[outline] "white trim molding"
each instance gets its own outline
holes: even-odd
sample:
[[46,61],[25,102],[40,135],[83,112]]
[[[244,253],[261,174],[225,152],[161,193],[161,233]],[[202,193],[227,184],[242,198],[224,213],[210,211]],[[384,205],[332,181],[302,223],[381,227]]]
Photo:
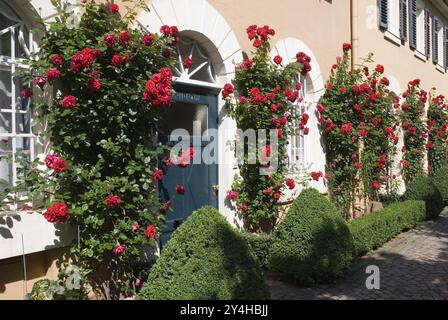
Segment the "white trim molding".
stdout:
[[[221,62],[219,66],[215,64],[215,71],[218,77],[227,76],[227,81],[232,79],[235,71],[235,63],[240,63],[243,58],[241,48],[236,36],[223,16],[206,0],[154,0],[151,4],[149,12],[144,11],[138,16],[137,20],[140,25],[151,32],[159,32],[161,25],[176,25],[181,32],[193,31],[188,33],[189,37],[197,41],[199,45],[205,49],[212,60]],[[213,44],[213,49],[209,44]]]

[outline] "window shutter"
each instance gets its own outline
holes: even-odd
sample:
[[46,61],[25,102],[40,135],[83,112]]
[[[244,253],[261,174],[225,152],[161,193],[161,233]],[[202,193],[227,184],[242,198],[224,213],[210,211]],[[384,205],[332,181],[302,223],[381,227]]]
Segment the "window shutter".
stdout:
[[416,0],[409,0],[409,20],[410,18],[409,25],[409,32],[410,46],[413,50],[417,48],[417,5]]
[[382,28],[387,29],[389,25],[389,1],[387,0],[378,0],[379,21],[379,27]]
[[444,30],[444,65],[445,69],[448,69],[448,27],[445,27]]
[[407,12],[408,14],[407,5],[407,0],[400,0],[400,4],[399,8],[400,12],[400,37],[403,42],[407,41]]
[[438,53],[438,18],[434,16],[433,15],[432,22],[432,29],[433,47],[433,61],[436,65],[437,64],[439,60]]
[[430,17],[429,10],[427,9],[425,9],[425,54],[428,59],[430,55],[430,43],[431,45],[430,36],[431,32],[430,27]]

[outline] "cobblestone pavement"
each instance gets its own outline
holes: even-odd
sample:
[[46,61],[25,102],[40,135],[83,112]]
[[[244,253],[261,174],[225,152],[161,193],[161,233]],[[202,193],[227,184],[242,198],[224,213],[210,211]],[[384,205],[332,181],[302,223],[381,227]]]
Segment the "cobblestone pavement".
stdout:
[[[427,300],[448,300],[448,207],[437,220],[423,223],[414,230],[402,234],[378,250],[358,260],[345,277],[332,285],[321,286],[314,288],[308,288],[298,287],[281,282],[272,275],[266,275],[268,285],[271,290],[272,299],[279,300],[314,300],[318,299],[355,300],[391,299],[406,300],[422,299]],[[368,290],[365,285],[368,275],[365,268],[370,265],[377,265],[380,269],[380,290]]]

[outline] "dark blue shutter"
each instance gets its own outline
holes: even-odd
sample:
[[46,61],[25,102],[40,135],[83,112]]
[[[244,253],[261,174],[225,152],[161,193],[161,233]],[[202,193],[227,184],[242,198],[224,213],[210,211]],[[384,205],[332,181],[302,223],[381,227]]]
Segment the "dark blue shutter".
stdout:
[[389,25],[389,16],[388,18],[389,12],[389,1],[387,0],[378,0],[378,4],[379,22],[379,27],[382,28],[387,29]]
[[434,16],[433,15],[432,22],[432,29],[433,47],[432,45],[433,51],[433,61],[436,65],[437,64],[439,60],[438,53],[438,18]]
[[409,0],[409,36],[410,46],[413,50],[417,48],[417,5],[416,0]]
[[403,42],[407,41],[407,16],[408,12],[407,7],[407,0],[400,0],[400,4],[399,8],[400,12],[400,37]]
[[444,65],[445,69],[448,69],[448,27],[445,27],[444,30]]
[[430,48],[431,43],[430,38],[431,31],[430,28],[430,14],[428,9],[425,9],[425,54],[427,58],[429,58],[431,49]]

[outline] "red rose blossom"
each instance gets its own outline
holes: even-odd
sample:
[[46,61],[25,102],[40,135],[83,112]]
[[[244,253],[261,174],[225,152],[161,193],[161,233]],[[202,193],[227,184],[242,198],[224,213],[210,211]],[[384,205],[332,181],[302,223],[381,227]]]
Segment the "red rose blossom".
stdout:
[[228,190],[227,195],[230,200],[236,200],[238,197],[238,193],[234,191],[229,191]]
[[157,169],[153,174],[153,178],[158,181],[161,181],[163,178],[164,174],[163,170],[159,169]]
[[20,94],[21,98],[25,100],[31,98],[33,95],[33,91],[29,88],[23,88],[20,92]]
[[150,33],[149,34],[145,34],[142,38],[142,42],[144,46],[149,46],[153,45],[154,41],[154,35]]
[[171,101],[172,75],[171,69],[167,68],[161,68],[159,73],[153,74],[150,80],[147,81],[145,87],[144,99],[149,101],[153,107],[170,105]]
[[286,185],[287,185],[290,190],[291,188],[291,190],[295,188],[296,186],[295,180],[291,178],[287,178],[289,179],[286,179]]
[[62,103],[61,104],[63,109],[74,109],[76,105],[76,97],[69,95],[71,96],[66,96],[62,99]]
[[58,69],[54,68],[49,68],[51,69],[47,70],[45,74],[46,74],[48,81],[53,82],[51,81],[55,81],[61,76],[61,72]]
[[155,239],[157,232],[157,230],[155,226],[151,224],[150,226],[149,224],[145,232],[145,236],[150,239]]
[[120,67],[124,65],[126,62],[126,58],[123,56],[119,54],[114,54],[111,60],[111,64],[116,67]]
[[281,64],[283,60],[281,56],[279,55],[278,55],[274,58],[274,62],[278,65],[279,65]]
[[228,97],[232,94],[233,94],[235,90],[234,89],[232,85],[230,84],[225,84],[224,89],[223,87],[222,95],[223,99],[229,98]]
[[90,78],[88,82],[88,87],[89,91],[95,92],[100,90],[102,86],[100,80],[96,78]]
[[344,43],[343,46],[343,51],[348,51],[352,49],[352,47],[350,43]]
[[106,201],[107,206],[111,208],[115,208],[119,206],[122,202],[119,196],[111,194],[107,196]]
[[59,158],[53,163],[51,168],[56,172],[60,173],[65,172],[67,168],[67,164],[65,160]]
[[54,223],[58,223],[62,224],[66,222],[67,221],[69,217],[68,208],[67,204],[63,202],[55,202],[51,207],[47,209],[44,215],[45,219],[49,222]]
[[193,61],[189,58],[185,58],[183,62],[183,65],[185,69],[190,69],[192,67],[193,63]]
[[52,61],[53,65],[57,66],[61,66],[63,64],[63,60],[61,56],[57,55],[53,55],[52,57]]
[[323,173],[319,171],[320,172],[313,172],[312,171],[311,176],[314,181],[319,181],[321,177],[322,179],[323,177]]
[[125,31],[121,32],[120,31],[119,38],[119,43],[123,46],[129,46],[131,40],[129,32]]
[[182,195],[186,194],[185,193],[185,187],[181,185],[177,185],[176,188],[176,190],[177,194]]
[[349,135],[351,133],[352,129],[352,125],[351,123],[347,123],[343,125],[342,124],[341,130],[342,134],[347,135]]
[[114,34],[105,34],[103,40],[104,45],[111,47],[115,45],[116,41],[116,38]]
[[126,250],[126,246],[125,244],[121,244],[117,243],[114,247],[113,251],[116,255],[120,255],[124,254]]
[[117,4],[113,3],[112,3],[110,4],[109,5],[109,11],[110,13],[115,14],[119,12],[119,6]]

